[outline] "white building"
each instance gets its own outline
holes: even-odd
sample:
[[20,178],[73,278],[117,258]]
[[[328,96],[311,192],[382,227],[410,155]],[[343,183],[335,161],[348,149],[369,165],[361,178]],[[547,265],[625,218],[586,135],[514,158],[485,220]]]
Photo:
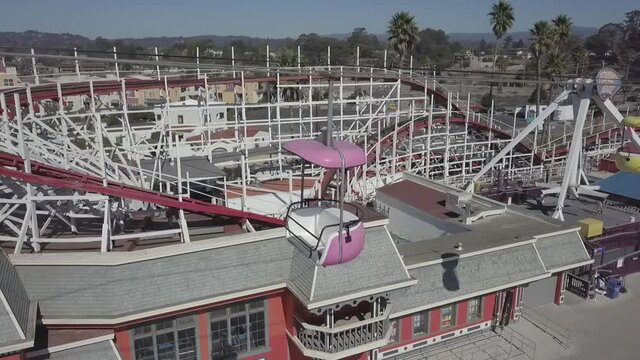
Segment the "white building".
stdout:
[[[197,100],[189,99],[184,100],[184,101],[169,103],[169,109],[165,120],[169,126],[186,126],[190,125],[196,127],[209,125],[215,128],[227,129],[227,105],[222,102],[210,102],[206,108],[203,103]],[[164,106],[156,106],[153,110],[157,120],[161,119],[162,114],[166,111]]]

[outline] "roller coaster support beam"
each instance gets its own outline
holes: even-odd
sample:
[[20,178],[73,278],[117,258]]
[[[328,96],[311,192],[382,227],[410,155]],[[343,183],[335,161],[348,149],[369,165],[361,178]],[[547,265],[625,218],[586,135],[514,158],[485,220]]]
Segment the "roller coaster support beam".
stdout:
[[587,115],[592,94],[593,87],[587,86],[577,93],[572,95],[573,110],[575,119],[574,130],[569,151],[567,158],[567,163],[556,207],[553,218],[564,222],[563,209],[567,194],[570,188],[576,197],[579,190],[574,187],[580,187],[582,169],[580,156],[583,148],[582,143],[582,134]]
[[[622,114],[618,110],[615,106],[610,99],[603,100],[595,95],[594,99],[597,105],[608,115],[612,117],[619,123],[622,125],[622,122],[624,118]],[[636,146],[640,147],[640,136],[632,129],[626,133],[631,134],[630,138],[635,144]]]
[[473,192],[474,188],[474,184],[496,165],[528,135],[541,124],[557,109],[558,105],[568,97],[569,92],[565,90],[523,130],[506,146],[481,169],[470,181],[465,188],[467,192]]

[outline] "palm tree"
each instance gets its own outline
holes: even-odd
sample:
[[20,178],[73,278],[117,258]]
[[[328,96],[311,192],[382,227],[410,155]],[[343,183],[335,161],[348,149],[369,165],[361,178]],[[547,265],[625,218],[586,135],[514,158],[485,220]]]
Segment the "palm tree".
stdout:
[[497,59],[496,64],[497,68],[500,73],[499,90],[500,91],[501,91],[503,84],[502,80],[503,76],[503,73],[506,72],[509,63],[509,59],[505,56],[501,56]]
[[415,22],[414,18],[415,17],[404,11],[395,13],[389,23],[388,30],[390,35],[389,40],[390,44],[393,48],[400,56],[400,61],[401,67],[404,62],[404,59],[407,53],[411,51],[419,39],[418,35],[419,31],[418,27]]
[[[496,37],[496,42],[494,47],[493,66],[493,72],[495,72],[499,41],[505,34],[508,30],[512,28],[514,21],[514,13],[513,8],[509,3],[504,0],[500,0],[499,2],[492,5],[491,11],[488,15],[490,16],[490,22],[493,32]],[[490,89],[490,94],[492,94],[493,82],[491,82]]]
[[[531,39],[531,49],[536,61],[536,116],[540,115],[540,91],[541,87],[540,80],[542,72],[542,65],[546,54],[550,49],[555,35],[552,26],[546,21],[538,21],[530,31]],[[549,120],[544,124],[547,128],[548,136],[550,140],[550,128]]]
[[575,47],[572,51],[571,56],[574,62],[576,67],[575,72],[575,77],[582,76],[583,70],[584,72],[584,67],[588,58],[588,53],[584,45],[580,45]]
[[[545,69],[546,74],[551,81],[556,82],[561,81],[563,76],[566,71],[566,57],[564,53],[560,51],[551,51],[546,58]],[[549,102],[551,99],[551,93],[556,84],[551,84],[549,90]]]
[[566,44],[569,39],[571,35],[571,29],[573,24],[572,23],[571,18],[566,15],[559,15],[552,20],[553,25],[556,31],[556,40],[557,40],[555,48],[558,52],[560,45]]

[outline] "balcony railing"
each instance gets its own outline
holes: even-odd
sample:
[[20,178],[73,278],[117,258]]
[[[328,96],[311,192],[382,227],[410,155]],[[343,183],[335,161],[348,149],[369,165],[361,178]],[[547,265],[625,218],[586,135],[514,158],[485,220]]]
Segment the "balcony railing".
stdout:
[[332,328],[308,324],[296,319],[297,327],[296,339],[299,343],[305,356],[324,359],[337,359],[375,349],[385,345],[388,341],[391,333],[389,327],[389,315],[391,311],[391,306],[387,306],[382,315],[373,318],[338,326]]

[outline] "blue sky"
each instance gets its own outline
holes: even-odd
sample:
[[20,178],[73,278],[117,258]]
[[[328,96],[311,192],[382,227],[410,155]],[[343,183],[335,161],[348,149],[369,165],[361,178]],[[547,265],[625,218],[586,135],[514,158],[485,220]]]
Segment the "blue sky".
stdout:
[[[315,32],[320,34],[349,33],[354,27],[366,27],[370,33],[383,33],[390,17],[395,11],[404,10],[414,14],[420,28],[430,27],[452,32],[489,32],[487,13],[495,0],[273,0],[61,0],[2,0],[0,31],[21,31],[30,29],[51,32],[67,32],[89,36],[119,37],[213,35],[244,35],[262,37],[295,37],[299,34]],[[560,13],[568,14],[576,25],[598,27],[610,22],[620,22],[627,11],[640,9],[640,1],[633,0],[511,0],[516,16],[514,31],[529,29],[536,20],[551,18]]]

